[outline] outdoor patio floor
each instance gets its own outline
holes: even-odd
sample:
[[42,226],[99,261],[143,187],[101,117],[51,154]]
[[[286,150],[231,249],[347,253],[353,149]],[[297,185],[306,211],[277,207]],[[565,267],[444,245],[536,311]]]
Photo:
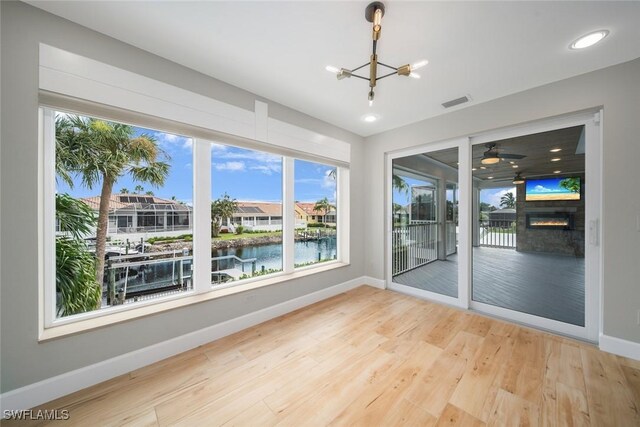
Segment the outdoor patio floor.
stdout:
[[[501,249],[480,247],[473,250],[473,300],[567,323],[584,326],[584,259],[555,254],[518,252],[513,249]],[[452,255],[445,261],[436,261],[394,277],[393,282],[450,296],[457,297],[457,255]]]

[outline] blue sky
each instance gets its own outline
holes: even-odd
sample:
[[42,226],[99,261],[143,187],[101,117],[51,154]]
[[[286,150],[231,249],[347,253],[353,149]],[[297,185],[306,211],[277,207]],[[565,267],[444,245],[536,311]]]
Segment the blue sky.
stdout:
[[[282,157],[260,152],[219,144],[212,144],[211,153],[212,199],[218,198],[225,192],[237,200],[268,201],[282,201]],[[163,188],[155,188],[148,184],[135,182],[128,176],[121,177],[114,185],[114,193],[119,193],[121,188],[126,188],[132,193],[137,185],[142,185],[145,191],[152,191],[156,196],[169,199],[173,196],[178,200],[191,204],[193,197],[193,176],[192,140],[185,137],[135,127],[135,135],[146,133],[156,138],[158,144],[170,158],[170,172]],[[315,202],[325,196],[335,203],[336,183],[328,174],[333,167],[305,161],[295,160],[295,183],[294,196],[297,201]],[[57,191],[70,194],[75,197],[99,196],[100,186],[89,189],[81,185],[79,179],[75,179],[75,188],[71,189],[61,181],[57,179]]]

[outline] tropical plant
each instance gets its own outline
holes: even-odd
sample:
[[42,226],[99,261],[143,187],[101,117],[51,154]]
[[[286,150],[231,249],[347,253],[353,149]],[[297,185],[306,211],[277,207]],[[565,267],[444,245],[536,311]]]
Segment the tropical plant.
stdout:
[[562,179],[559,183],[559,186],[572,192],[573,193],[579,193],[580,191],[580,178],[576,177],[569,177],[571,178],[566,178]]
[[56,217],[60,232],[67,234],[56,236],[56,291],[61,295],[57,300],[57,312],[60,317],[94,310],[100,307],[101,293],[101,285],[96,281],[95,260],[92,254],[88,252],[83,239],[90,231],[96,222],[95,215],[88,205],[66,194],[56,194]]
[[512,192],[507,192],[501,197],[500,202],[500,207],[505,208],[515,208],[516,204],[516,200]]
[[327,176],[335,180],[337,179],[337,168],[333,168],[328,171]]
[[392,176],[392,187],[402,193],[408,194],[410,189],[410,188],[409,184],[405,181],[405,179],[398,175],[394,174]]
[[144,187],[141,185],[136,185],[134,189],[135,194],[142,194],[144,191]]
[[105,258],[108,223],[109,204],[115,182],[121,177],[128,174],[136,181],[148,183],[154,186],[162,185],[168,175],[170,166],[166,161],[170,157],[160,149],[151,135],[143,134],[136,136],[132,126],[74,115],[61,115],[56,118],[56,173],[72,187],[73,183],[71,176],[75,174],[79,175],[83,186],[92,189],[101,184],[101,190],[96,233],[95,273],[97,282],[102,283]]
[[129,193],[129,189],[128,189],[125,187],[124,187],[120,189],[120,193],[123,194],[127,194]]
[[212,237],[218,237],[220,233],[220,229],[222,224],[223,219],[232,217],[233,213],[237,211],[238,205],[236,199],[232,199],[226,192],[221,197],[211,203]]
[[336,209],[336,207],[330,203],[330,202],[327,197],[324,197],[324,198],[316,202],[313,208],[313,210],[319,213],[320,214],[321,212],[324,217],[324,221],[323,221],[325,228],[326,226],[326,217],[332,209]]
[[240,225],[237,225],[235,229],[235,233],[236,235],[240,235],[243,234],[244,230],[244,226]]
[[146,190],[145,195],[151,196],[154,196],[154,192],[152,191],[147,191]]

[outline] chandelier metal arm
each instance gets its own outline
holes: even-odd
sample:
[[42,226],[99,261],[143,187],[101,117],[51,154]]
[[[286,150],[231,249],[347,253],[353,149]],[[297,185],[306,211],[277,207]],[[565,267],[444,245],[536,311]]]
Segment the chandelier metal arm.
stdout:
[[355,74],[351,74],[351,77],[354,77],[359,78],[364,80],[369,81],[369,78],[367,77],[360,76]]
[[363,68],[371,64],[370,63],[370,62],[367,63],[362,65],[351,70],[353,72],[358,71],[358,70]]
[[378,61],[378,65],[380,65],[396,71],[399,69],[397,68],[392,66],[379,62]]
[[390,73],[389,73],[380,77],[379,78],[378,76],[376,80],[380,80],[387,77],[394,75],[397,75],[397,72],[395,71]]

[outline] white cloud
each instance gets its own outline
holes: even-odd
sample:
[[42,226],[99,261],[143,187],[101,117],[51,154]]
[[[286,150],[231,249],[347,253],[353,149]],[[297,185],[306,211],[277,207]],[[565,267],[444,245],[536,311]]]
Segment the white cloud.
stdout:
[[249,167],[249,169],[259,171],[267,175],[271,175],[274,173],[279,173],[281,170],[281,165],[279,164],[265,164],[267,165],[261,164],[263,165],[253,165]]
[[300,178],[295,180],[295,183],[308,184],[316,184],[321,185],[324,181],[323,179],[315,178]]
[[515,186],[511,188],[504,188],[493,190],[482,190],[483,192],[485,191],[489,194],[487,196],[480,198],[485,202],[496,207],[496,208],[500,208],[500,201],[502,197],[506,194],[510,192],[516,197],[516,191]]
[[538,192],[549,192],[550,190],[545,187],[541,185],[536,185],[534,188],[535,191]]
[[231,162],[219,163],[214,163],[213,165],[216,170],[223,171],[231,171],[229,172],[244,171],[245,169],[245,164],[244,162],[236,161],[229,161]]

